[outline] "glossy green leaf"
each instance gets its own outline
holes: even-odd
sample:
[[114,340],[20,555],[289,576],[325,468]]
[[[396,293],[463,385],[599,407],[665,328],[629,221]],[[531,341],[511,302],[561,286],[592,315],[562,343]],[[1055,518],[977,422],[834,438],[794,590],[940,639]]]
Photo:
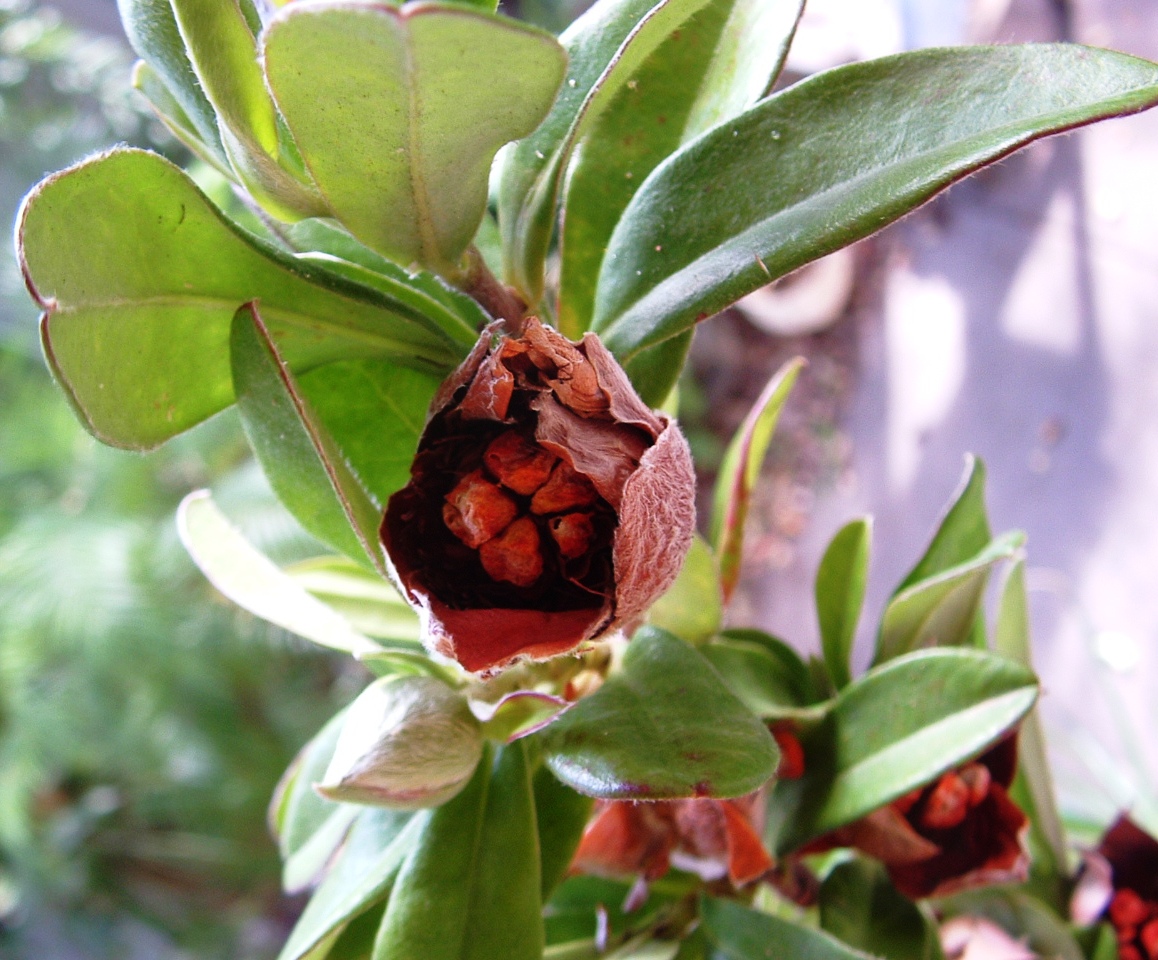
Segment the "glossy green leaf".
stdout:
[[131,47],[150,68],[168,93],[177,103],[199,141],[207,146],[218,164],[228,170],[228,161],[221,143],[216,114],[204,92],[190,62],[170,0],[117,0],[122,22]]
[[283,860],[282,884],[287,893],[301,892],[316,881],[339,847],[362,808],[349,804],[340,804],[324,799],[315,792],[313,784],[321,781],[334,750],[346,714],[342,711],[329,721],[317,735],[305,745],[286,772],[275,794],[272,817],[280,854]]
[[338,858],[312,897],[279,955],[278,960],[300,960],[304,958],[325,957],[329,950],[316,948],[335,941],[345,926],[389,893],[404,862],[426,834],[432,815],[431,811],[407,812],[373,808],[364,810],[357,819]]
[[838,532],[828,546],[819,566],[814,589],[824,659],[833,682],[838,690],[851,682],[850,657],[863,603],[869,569],[872,523],[868,517],[849,522]]
[[817,711],[802,690],[800,676],[762,644],[748,640],[720,638],[704,645],[700,651],[716,669],[728,688],[752,713],[767,720],[797,717],[813,717]]
[[717,633],[721,627],[723,612],[718,570],[714,554],[702,537],[696,534],[681,570],[671,588],[653,605],[648,614],[648,623],[671,633],[693,644],[701,643]]
[[454,4],[423,3],[400,7],[327,2],[290,5],[276,17],[264,35],[264,61],[269,84],[305,161],[334,216],[366,244],[400,264],[418,263],[445,275],[453,275],[485,212],[490,165],[500,145],[530,133],[547,113],[565,69],[565,58],[554,37],[530,27]]
[[228,520],[213,501],[207,490],[186,496],[178,511],[178,530],[184,545],[204,574],[217,589],[236,604],[258,617],[323,646],[353,654],[368,653],[381,649],[379,645],[355,630],[348,621],[333,609],[315,598],[254,547]]
[[922,557],[897,588],[893,595],[912,585],[970,560],[984,549],[993,540],[985,503],[986,472],[984,461],[967,453],[964,473],[943,515],[939,520],[931,542]]
[[791,958],[795,960],[870,960],[869,956],[842,943],[826,933],[783,918],[756,911],[730,900],[702,897],[700,907],[701,927],[710,945],[708,960],[769,960],[773,958]]
[[474,777],[458,796],[436,810],[420,841],[406,861],[396,882],[375,947],[373,960],[490,960],[500,957],[512,960],[541,960],[544,942],[540,903],[540,866],[534,802],[524,746],[521,742],[500,749],[492,771],[490,757],[486,752]]
[[26,198],[17,227],[23,269],[31,292],[46,309],[41,331],[46,357],[80,417],[97,438],[117,446],[148,450],[231,404],[233,396],[228,349],[230,323],[239,305],[257,298],[282,352],[296,371],[348,356],[387,355],[445,373],[464,355],[431,322],[406,313],[410,308],[283,254],[230,224],[183,172],[159,156],[138,150],[116,150],[49,177]]
[[533,305],[540,299],[543,289],[543,268],[556,218],[556,204],[563,175],[573,151],[592,125],[639,68],[670,35],[712,0],[605,0],[590,7],[559,38],[569,59],[567,78],[551,110],[535,132],[507,150],[502,156],[498,194],[499,222],[503,240],[505,280],[519,288]]
[[944,960],[936,924],[920,907],[896,891],[882,865],[862,857],[838,864],[823,881],[819,894],[820,922],[823,929],[841,941],[866,953],[892,960]]
[[378,531],[381,513],[350,469],[331,437],[310,409],[267,327],[252,304],[239,309],[233,323],[230,346],[235,394],[247,438],[275,493],[306,530],[351,557],[366,558],[385,576],[386,568]]
[[734,797],[753,791],[773,775],[780,757],[769,731],[727,688],[710,665],[692,646],[663,630],[647,626],[636,633],[625,654],[621,671],[609,677],[597,692],[581,700],[538,735],[546,763],[562,781],[585,795],[614,799],[658,799],[701,796]]
[[566,176],[561,235],[561,269],[557,324],[566,335],[577,338],[590,325],[600,264],[617,221],[636,190],[659,163],[689,140],[751,106],[767,92],[778,74],[803,4],[801,0],[712,0],[676,30],[669,34],[618,92],[582,138]]
[[284,572],[313,596],[338,613],[355,629],[368,636],[389,641],[417,642],[420,638],[420,628],[417,616],[391,583],[359,564],[345,557],[326,556],[303,561],[286,568]]
[[300,389],[317,418],[341,450],[345,460],[378,507],[382,510],[391,496],[409,481],[411,467],[430,403],[440,382],[439,376],[400,366],[388,359],[375,358],[335,362],[305,373],[299,379]]
[[533,786],[540,847],[541,897],[545,902],[564,879],[593,807],[592,801],[559,781],[547,767],[542,766],[534,773]]
[[1024,534],[1016,530],[996,538],[973,558],[910,586],[898,593],[887,605],[882,619],[875,661],[879,663],[913,650],[929,646],[952,646],[969,643],[979,617],[990,572],[1001,562],[1014,556],[1024,543]]
[[583,956],[581,942],[593,948],[598,914],[602,913],[606,918],[607,932],[610,939],[619,940],[634,930],[646,929],[654,924],[664,910],[693,892],[700,885],[696,878],[671,874],[650,885],[645,900],[628,913],[624,909],[632,884],[589,875],[579,875],[567,878],[544,908],[549,943],[558,945],[557,952],[550,952],[544,957],[568,957]]
[[[676,392],[676,388],[693,340],[694,330],[689,330],[684,334],[670,339],[637,355],[625,368],[630,380],[644,402],[654,408],[665,407]],[[679,410],[668,410],[674,417]]]
[[1142,110],[1158,102],[1158,66],[1108,51],[1065,45],[922,50],[832,69],[784,90],[696,140],[660,166],[634,196],[612,237],[600,276],[593,327],[621,360],[688,328],[772,279],[880,229],[955,181],[1036,138],[1100,119]]
[[794,849],[808,840],[857,819],[983,751],[1017,723],[1032,706],[1038,693],[1036,680],[1027,669],[1004,658],[969,649],[939,648],[917,652],[890,662],[857,679],[839,693],[826,720],[803,738],[807,772],[801,780],[779,782],[769,804],[769,832],[780,852]]
[[[1045,734],[1038,709],[1034,709],[1022,724],[1018,741],[1018,770],[1010,794],[1030,818],[1030,842],[1035,854],[1033,866],[1035,871],[1044,868],[1056,877],[1067,877],[1069,873],[1066,835],[1058,807],[1046,746]],[[1024,560],[1019,560],[1011,566],[1004,585],[994,636],[994,645],[997,652],[1032,670],[1029,613]]]
[[722,589],[725,601],[730,597],[739,581],[744,528],[752,492],[756,484],[781,411],[805,362],[802,358],[795,358],[781,367],[769,382],[730,443],[719,471],[714,492],[710,539],[719,560]]

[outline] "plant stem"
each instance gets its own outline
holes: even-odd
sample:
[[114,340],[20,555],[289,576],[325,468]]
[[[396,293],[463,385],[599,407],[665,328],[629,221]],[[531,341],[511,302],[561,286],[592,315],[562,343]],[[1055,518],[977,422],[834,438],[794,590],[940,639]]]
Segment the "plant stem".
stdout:
[[490,270],[478,249],[473,244],[467,250],[464,258],[466,262],[464,270],[455,284],[479,303],[496,319],[503,321],[506,332],[512,336],[521,336],[527,306],[521,296],[512,288],[499,281]]

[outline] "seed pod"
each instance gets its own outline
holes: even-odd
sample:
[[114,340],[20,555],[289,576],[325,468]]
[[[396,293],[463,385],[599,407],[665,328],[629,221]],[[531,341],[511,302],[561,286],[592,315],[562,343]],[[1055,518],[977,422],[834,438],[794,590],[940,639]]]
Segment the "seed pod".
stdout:
[[690,545],[694,524],[694,474],[687,443],[671,419],[644,406],[617,362],[592,333],[575,344],[531,317],[518,337],[485,331],[469,357],[445,382],[433,402],[406,487],[390,499],[380,531],[397,583],[421,616],[426,645],[474,672],[495,670],[518,658],[547,659],[613,630],[632,626],[675,579]]
[[326,774],[315,788],[325,798],[337,801],[406,809],[436,806],[450,799],[469,781],[481,757],[483,742],[480,726],[464,698],[440,680],[425,676],[385,677],[371,684],[351,705]]

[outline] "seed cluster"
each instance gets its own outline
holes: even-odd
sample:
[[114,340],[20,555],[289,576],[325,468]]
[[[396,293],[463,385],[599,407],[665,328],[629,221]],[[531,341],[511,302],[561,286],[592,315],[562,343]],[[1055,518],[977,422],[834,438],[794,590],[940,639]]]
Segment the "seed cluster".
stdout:
[[951,830],[963,823],[970,811],[982,803],[988,796],[992,778],[989,769],[980,763],[974,762],[942,775],[931,788],[921,788],[894,801],[894,806],[918,826],[930,830]]
[[533,586],[544,573],[545,551],[552,551],[565,560],[581,557],[589,550],[596,535],[592,512],[600,497],[589,480],[524,433],[513,429],[502,432],[488,444],[482,458],[483,467],[467,472],[445,496],[441,514],[446,527],[466,546],[477,551],[483,568],[492,579],[523,587]]
[[1120,960],[1158,960],[1158,902],[1143,899],[1136,891],[1127,888],[1117,890],[1110,903],[1108,913],[1117,935]]

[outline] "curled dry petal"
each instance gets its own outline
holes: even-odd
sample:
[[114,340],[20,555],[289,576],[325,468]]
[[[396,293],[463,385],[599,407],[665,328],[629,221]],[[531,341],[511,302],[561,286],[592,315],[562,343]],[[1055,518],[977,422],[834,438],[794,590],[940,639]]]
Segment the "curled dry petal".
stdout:
[[723,800],[708,798],[653,802],[608,801],[600,804],[585,831],[572,863],[572,872],[619,878],[638,877],[648,882],[663,876],[672,864],[712,881],[726,876],[737,887],[761,877],[774,865],[760,838],[759,814],[762,808],[756,793],[745,797]]
[[575,344],[531,317],[519,337],[486,330],[473,351],[437,392],[413,465],[409,484],[389,500],[381,535],[397,582],[421,616],[426,645],[474,672],[493,671],[518,658],[545,659],[568,651],[611,630],[631,626],[674,581],[689,547],[694,526],[694,475],[688,446],[673,421],[643,405],[620,366],[592,333]]

